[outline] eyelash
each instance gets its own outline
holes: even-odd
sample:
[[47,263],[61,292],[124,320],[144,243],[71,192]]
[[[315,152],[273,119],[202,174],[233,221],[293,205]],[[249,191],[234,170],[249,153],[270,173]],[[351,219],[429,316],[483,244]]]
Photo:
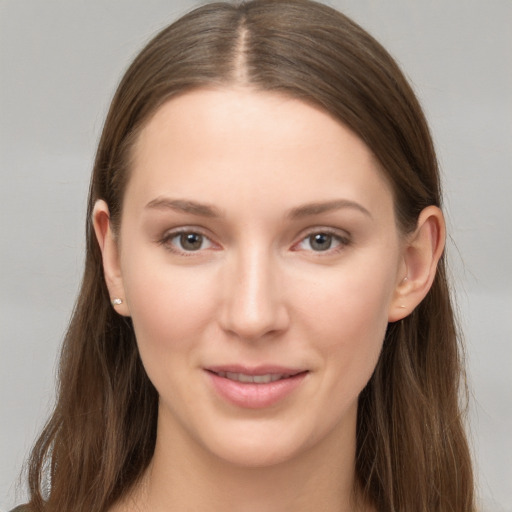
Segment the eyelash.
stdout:
[[[199,230],[187,228],[167,232],[157,243],[164,246],[170,251],[183,256],[192,256],[196,253],[200,253],[216,245],[209,237]],[[352,243],[348,236],[343,236],[338,232],[334,230],[326,228],[327,229],[316,229],[311,231],[300,239],[301,240],[292,246],[292,251],[305,250],[319,256],[326,255],[331,255],[339,252]],[[204,248],[202,247],[196,250],[179,249],[172,241],[184,235],[195,235],[201,237],[202,242],[206,242],[210,245]],[[338,244],[334,247],[330,247],[324,250],[302,249],[298,246],[310,240],[310,248],[311,246],[311,238],[319,235],[323,235],[331,238],[331,241]]]
[[[199,253],[207,249],[211,248],[214,244],[209,237],[199,230],[195,229],[185,228],[180,229],[172,231],[165,234],[158,243],[166,247],[170,251],[183,256],[191,256],[195,254],[195,253]],[[175,239],[186,235],[195,235],[201,237],[203,242],[206,241],[210,244],[209,247],[204,248],[200,248],[197,250],[191,250],[181,249],[171,242]]]
[[312,230],[300,239],[301,240],[293,246],[292,250],[302,250],[299,248],[295,248],[310,240],[310,247],[311,245],[311,238],[315,236],[322,235],[330,237],[332,241],[338,244],[334,247],[330,247],[324,250],[303,249],[316,255],[317,256],[332,255],[338,253],[351,244],[350,236],[345,235],[341,235],[338,231],[328,228]]

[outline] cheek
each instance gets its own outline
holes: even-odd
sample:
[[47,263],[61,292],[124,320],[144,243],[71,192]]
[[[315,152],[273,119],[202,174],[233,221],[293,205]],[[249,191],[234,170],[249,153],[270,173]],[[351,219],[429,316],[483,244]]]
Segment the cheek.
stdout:
[[377,362],[381,349],[387,325],[387,308],[383,306],[386,297],[375,294],[362,293],[360,289],[354,289],[355,295],[347,297],[333,294],[330,301],[325,304],[323,323],[322,350],[324,351],[327,361],[332,360],[338,366],[337,370],[347,377],[352,374],[361,376],[365,383],[370,376]]
[[327,381],[333,392],[344,399],[354,399],[366,384],[374,370],[380,354],[388,322],[388,309],[394,291],[395,273],[394,260],[390,260],[388,265],[378,265],[376,260],[370,265],[347,266],[347,270],[335,271],[326,279],[309,287],[311,291],[304,301],[301,310],[301,315],[307,324],[321,354],[329,377]]
[[187,269],[149,261],[139,258],[133,258],[123,271],[124,282],[126,297],[142,357],[158,359],[187,350],[196,343],[211,318],[213,302],[211,280],[203,279],[200,272],[191,272]]
[[[351,267],[340,271],[335,270],[322,279],[308,285],[304,283],[301,290],[297,289],[295,293],[296,298],[302,296],[301,314],[308,317],[310,323],[316,324],[320,328],[332,333],[330,339],[336,338],[336,331],[341,335],[351,333],[355,338],[364,339],[373,338],[372,333],[381,334],[387,326],[388,310],[394,291],[394,273],[389,265],[386,269],[373,269],[373,271],[364,271],[365,265],[358,268]],[[309,293],[305,294],[304,291],[309,289]]]

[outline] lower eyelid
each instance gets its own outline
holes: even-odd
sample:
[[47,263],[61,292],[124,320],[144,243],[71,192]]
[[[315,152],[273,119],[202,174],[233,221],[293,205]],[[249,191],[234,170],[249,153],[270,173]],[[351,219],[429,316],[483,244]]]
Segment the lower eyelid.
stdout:
[[311,252],[315,252],[319,254],[323,252],[327,253],[331,253],[337,249],[345,247],[350,245],[351,241],[350,237],[328,229],[317,229],[319,230],[312,231],[304,235],[293,247],[297,247],[309,238],[317,234],[322,234],[330,236],[338,242],[335,247],[327,249],[324,251],[317,251],[311,250]]
[[[168,231],[154,241],[160,245],[168,246],[168,248],[174,252],[189,255],[196,253],[200,253],[208,249],[217,248],[217,244],[213,241],[211,237],[198,229],[179,229]],[[310,232],[302,236],[300,240],[292,246],[292,250],[300,250],[299,246],[310,237],[316,234],[322,234],[330,236],[337,242],[334,247],[329,248],[324,251],[309,249],[303,249],[320,255],[323,253],[328,254],[341,250],[353,242],[350,237],[328,229],[320,229]],[[208,243],[207,247],[196,250],[197,251],[181,249],[175,244],[171,242],[181,235],[189,233],[202,236]]]
[[[185,227],[183,228],[178,228],[169,230],[162,235],[157,241],[158,245],[163,245],[167,250],[178,255],[185,256],[198,256],[206,252],[206,251],[217,250],[221,248],[208,233],[207,235],[203,230],[193,227]],[[194,234],[199,235],[207,242],[207,246],[203,248],[203,247],[196,250],[188,250],[180,247],[179,237],[185,234]],[[179,239],[176,243],[172,241],[177,238]]]

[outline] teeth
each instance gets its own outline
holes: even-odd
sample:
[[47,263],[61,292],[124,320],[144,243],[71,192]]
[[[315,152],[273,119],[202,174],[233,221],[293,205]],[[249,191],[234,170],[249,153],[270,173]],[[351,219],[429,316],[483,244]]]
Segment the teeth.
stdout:
[[217,374],[222,377],[235,381],[246,383],[254,383],[263,384],[273,382],[289,376],[285,374],[275,374],[253,375],[248,375],[240,373],[228,372],[218,372]]

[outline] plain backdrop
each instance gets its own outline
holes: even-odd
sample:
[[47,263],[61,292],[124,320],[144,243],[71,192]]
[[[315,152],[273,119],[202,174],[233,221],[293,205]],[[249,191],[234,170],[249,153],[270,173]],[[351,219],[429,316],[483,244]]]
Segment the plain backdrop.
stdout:
[[[7,510],[25,497],[23,485],[17,491],[16,480],[28,451],[47,414],[53,399],[55,366],[59,347],[77,292],[83,260],[84,216],[89,175],[97,142],[108,104],[121,74],[136,53],[154,33],[198,3],[190,1],[149,0],[0,0],[0,479],[0,510]],[[466,339],[472,396],[471,409],[471,432],[483,511],[512,511],[512,180],[512,0],[433,0],[418,2],[407,0],[333,0],[329,3],[347,13],[380,40],[399,62],[410,79],[426,111],[438,149],[446,195],[445,206],[450,234],[448,253]]]

